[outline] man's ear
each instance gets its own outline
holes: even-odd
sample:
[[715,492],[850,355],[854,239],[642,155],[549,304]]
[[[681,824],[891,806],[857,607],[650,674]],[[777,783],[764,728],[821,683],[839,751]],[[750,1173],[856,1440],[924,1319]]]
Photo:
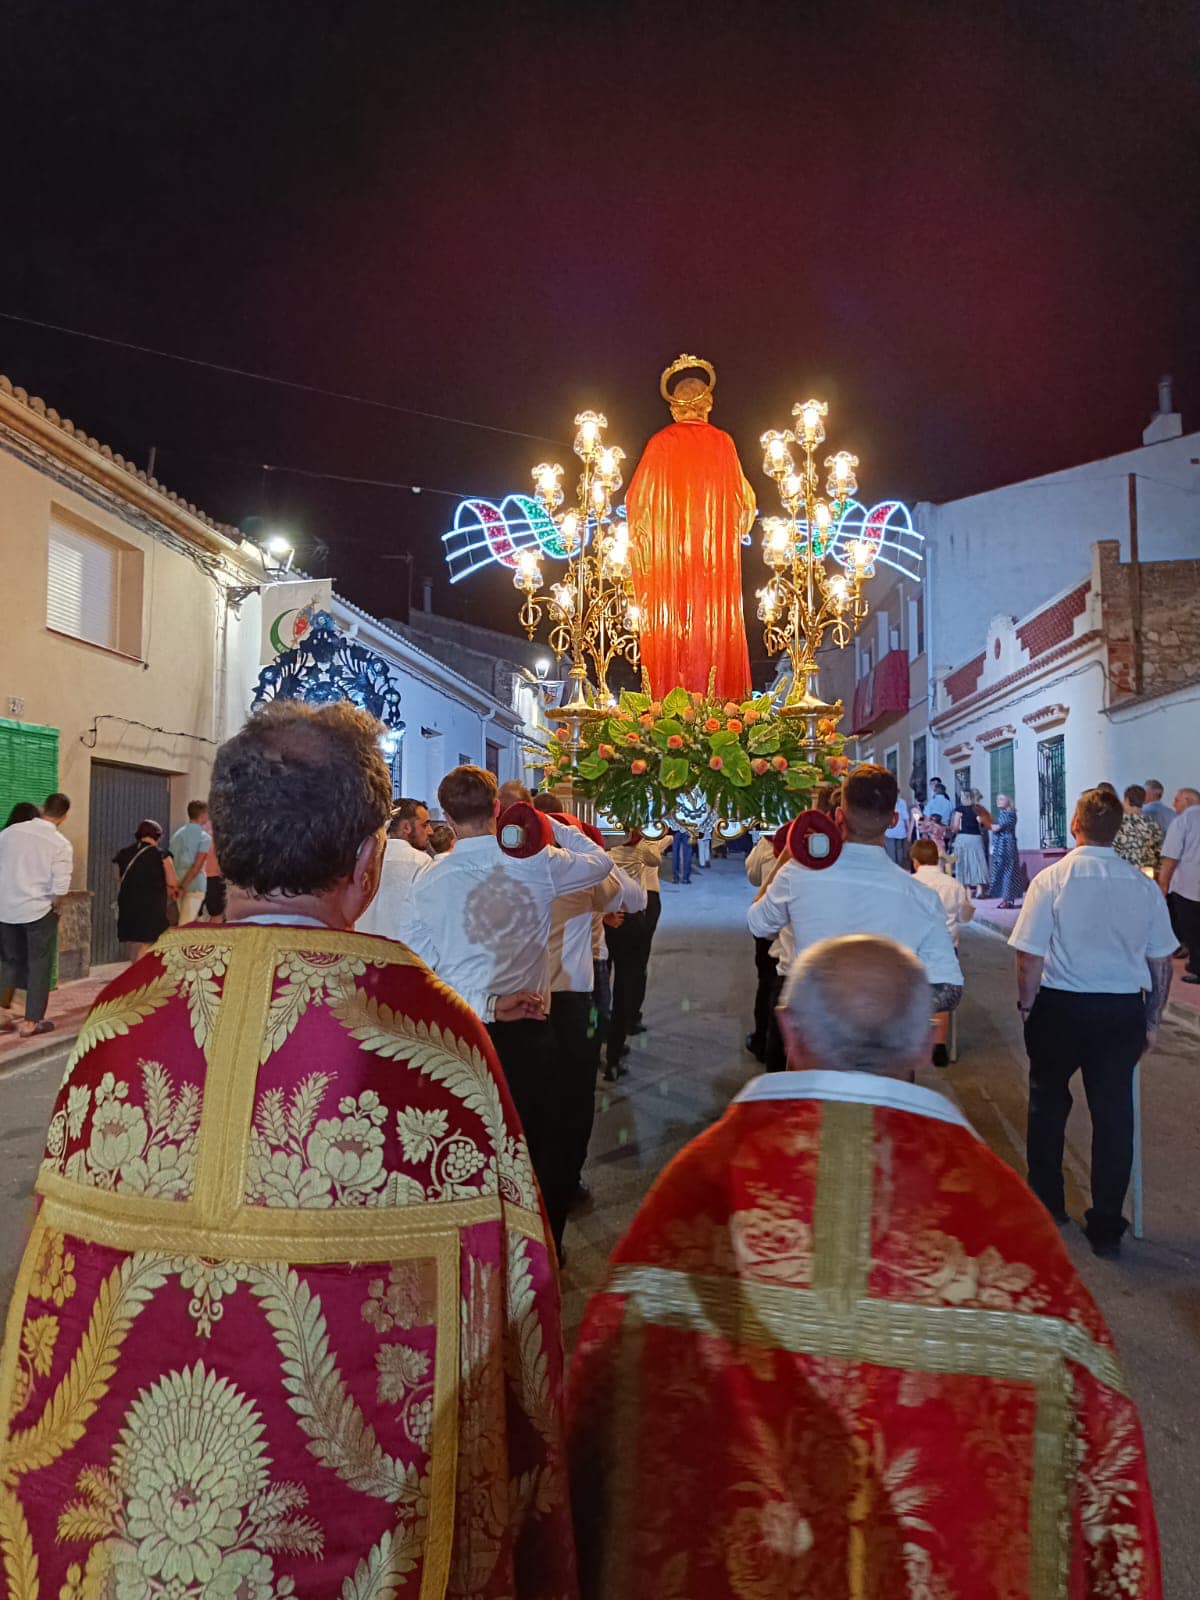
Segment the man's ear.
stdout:
[[369,835],[362,841],[356,853],[352,879],[355,886],[359,887],[371,882],[373,873],[377,875],[379,862],[385,847],[385,835],[381,832]]

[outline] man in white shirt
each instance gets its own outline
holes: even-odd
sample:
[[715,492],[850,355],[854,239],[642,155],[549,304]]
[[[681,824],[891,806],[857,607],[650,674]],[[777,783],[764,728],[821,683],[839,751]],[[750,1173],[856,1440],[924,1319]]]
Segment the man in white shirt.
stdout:
[[885,832],[885,848],[890,859],[903,870],[908,871],[909,866],[908,843],[910,828],[910,817],[908,805],[904,797],[897,794],[894,821]]
[[550,821],[555,843],[523,859],[504,853],[497,839],[498,787],[494,775],[470,764],[452,770],[438,788],[438,801],[457,833],[456,847],[415,879],[408,927],[410,947],[481,1017],[491,1035],[524,1130],[556,1243],[560,1244],[570,1195],[566,1187],[565,1145],[561,1135],[562,1083],[549,1021],[550,980],[548,947],[553,903],[559,896],[602,883],[613,867],[607,853],[571,825]]
[[1162,849],[1159,883],[1167,899],[1171,920],[1180,943],[1188,952],[1187,968],[1182,978],[1183,983],[1200,984],[1200,791],[1186,787],[1177,792],[1174,801],[1175,814],[1167,830]]
[[930,888],[938,897],[942,905],[948,933],[957,949],[960,929],[974,918],[975,907],[964,885],[941,869],[939,851],[932,840],[917,840],[910,846],[910,856],[915,869],[914,875],[917,882]]
[[846,842],[837,860],[828,868],[816,872],[799,865],[785,852],[748,912],[748,924],[755,937],[773,936],[790,925],[797,954],[819,941],[848,934],[877,934],[892,938],[912,951],[922,963],[931,987],[931,1011],[953,1010],[961,998],[963,977],[940,903],[934,892],[889,860],[884,848],[886,831],[896,818],[897,780],[886,768],[865,763],[847,777],[834,812]]
[[[644,1033],[643,1010],[653,943],[661,912],[660,870],[663,856],[672,846],[672,835],[666,832],[660,840],[647,840],[639,831],[632,830],[625,841],[613,848],[612,859],[640,883],[646,894],[646,909],[637,926],[639,941],[629,957],[630,975],[627,1003],[629,1013],[621,1042],[624,1049],[624,1035]],[[610,1070],[620,1070],[610,1056]]]
[[424,802],[403,798],[396,802],[391,818],[377,895],[359,920],[356,931],[385,937],[407,943],[406,928],[416,878],[432,865],[433,859],[427,848],[432,830],[428,809]]
[[[73,848],[59,830],[70,809],[70,799],[61,793],[48,795],[41,817],[0,830],[0,1031],[18,1031],[23,1038],[50,1031],[54,1026],[45,1016],[50,989],[59,908],[70,887],[73,865]],[[25,989],[25,1018],[20,1023],[11,1010],[14,990]]]
[[1151,1049],[1169,988],[1175,939],[1163,897],[1153,883],[1111,849],[1124,814],[1117,796],[1094,788],[1081,795],[1070,827],[1078,847],[1033,878],[1009,942],[1017,953],[1018,1007],[1024,1019],[1030,1074],[1027,1151],[1030,1187],[1057,1220],[1066,1221],[1062,1165],[1065,1129],[1072,1102],[1069,1080],[1081,1068],[1093,1129],[1091,1173],[1092,1205],[1085,1218],[1085,1231],[1097,1255],[1116,1256],[1127,1225],[1121,1211],[1132,1168],[1133,1140],[1132,1079],[1138,1059]]
[[599,884],[558,897],[552,906],[550,941],[550,1021],[556,1044],[564,1101],[564,1179],[570,1201],[586,1198],[582,1177],[594,1120],[596,1079],[600,1061],[601,1032],[593,1001],[595,921],[609,915],[634,916],[645,911],[646,895],[640,884],[613,863],[608,876]]
[[954,807],[946,793],[945,787],[941,779],[934,777],[930,782],[930,791],[924,807],[925,816],[932,818],[944,827],[948,827],[952,818]]

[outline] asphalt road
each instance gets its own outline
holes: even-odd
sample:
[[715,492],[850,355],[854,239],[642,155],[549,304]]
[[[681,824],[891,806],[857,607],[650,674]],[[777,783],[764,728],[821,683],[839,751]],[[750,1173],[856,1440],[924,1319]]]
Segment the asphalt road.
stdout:
[[[718,1115],[756,1068],[742,1049],[753,985],[753,953],[743,920],[749,893],[739,864],[719,863],[686,888],[666,885],[646,1013],[650,1031],[635,1042],[630,1074],[617,1086],[601,1086],[588,1176],[595,1200],[568,1228],[563,1320],[570,1340],[589,1294],[602,1280],[606,1259],[657,1173],[682,1145]],[[1200,1117],[1197,1112],[1200,1033],[1169,1022],[1160,1033],[1159,1048],[1143,1069],[1146,1238],[1130,1242],[1118,1262],[1097,1261],[1077,1228],[1066,1233],[1070,1253],[1113,1330],[1145,1427],[1170,1600],[1191,1600],[1200,1568],[1200,1373],[1200,1225],[1195,1197],[1200,1160]],[[960,1062],[943,1074],[930,1069],[926,1082],[952,1094],[995,1152],[1023,1171],[1024,1063],[1009,952],[1000,937],[968,927],[962,948],[968,986],[959,1015]],[[33,1180],[68,1046],[32,1067],[0,1076],[0,1303],[6,1306],[30,1215]],[[1068,1210],[1084,1214],[1089,1130],[1085,1107],[1077,1104],[1068,1136]]]

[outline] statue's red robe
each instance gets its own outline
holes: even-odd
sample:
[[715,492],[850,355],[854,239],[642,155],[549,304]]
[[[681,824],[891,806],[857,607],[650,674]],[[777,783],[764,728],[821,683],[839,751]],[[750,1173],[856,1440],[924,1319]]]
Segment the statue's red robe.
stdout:
[[714,667],[716,694],[740,700],[750,688],[749,660],[742,606],[740,545],[754,518],[755,496],[743,473],[732,437],[703,420],[675,421],[650,438],[631,481],[626,500],[639,597],[643,605],[642,660],[656,697],[681,684],[691,690],[705,690]]

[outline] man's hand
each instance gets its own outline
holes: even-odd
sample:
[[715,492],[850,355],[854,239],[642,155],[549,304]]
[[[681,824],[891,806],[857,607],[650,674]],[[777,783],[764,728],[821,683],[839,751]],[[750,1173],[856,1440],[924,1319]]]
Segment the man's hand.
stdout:
[[625,919],[625,913],[622,911],[616,911],[605,914],[602,919],[603,925],[612,928],[618,928],[622,926]]
[[1146,1057],[1154,1050],[1156,1043],[1158,1030],[1157,1026],[1153,1026],[1146,1029],[1145,1038],[1141,1053],[1141,1060]]
[[545,1015],[544,998],[540,993],[533,991],[519,991],[510,995],[497,997],[495,1003],[495,1020],[507,1022],[522,1020],[543,1020]]

